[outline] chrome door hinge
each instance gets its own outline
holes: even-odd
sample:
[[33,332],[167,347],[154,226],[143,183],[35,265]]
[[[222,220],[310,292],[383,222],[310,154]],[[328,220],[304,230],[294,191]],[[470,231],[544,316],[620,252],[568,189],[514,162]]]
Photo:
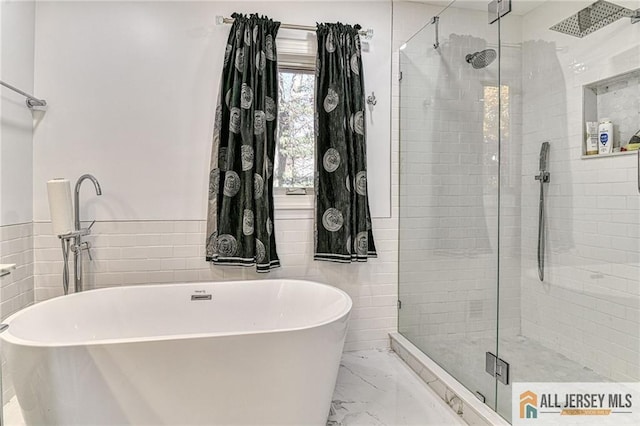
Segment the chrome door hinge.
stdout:
[[486,352],[485,365],[485,371],[490,375],[494,377],[503,384],[508,385],[510,377],[509,376],[509,364],[505,361],[499,358],[495,355],[490,352]]

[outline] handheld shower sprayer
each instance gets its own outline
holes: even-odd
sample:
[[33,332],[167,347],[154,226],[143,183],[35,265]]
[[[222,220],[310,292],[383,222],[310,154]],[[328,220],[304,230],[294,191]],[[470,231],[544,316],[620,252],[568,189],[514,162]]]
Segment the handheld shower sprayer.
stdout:
[[[548,182],[549,176],[548,169],[547,171],[548,165],[548,160],[550,145],[548,141],[542,143],[540,152],[539,161],[539,172],[547,174],[543,177],[548,180],[544,182]],[[536,180],[539,180],[539,177],[536,177]]]
[[538,241],[537,254],[538,270],[538,274],[540,281],[544,281],[544,264],[545,244],[544,221],[544,184],[550,182],[550,174],[548,170],[548,161],[550,146],[550,142],[546,141],[542,143],[539,158],[539,174],[534,177],[540,182],[539,212]]

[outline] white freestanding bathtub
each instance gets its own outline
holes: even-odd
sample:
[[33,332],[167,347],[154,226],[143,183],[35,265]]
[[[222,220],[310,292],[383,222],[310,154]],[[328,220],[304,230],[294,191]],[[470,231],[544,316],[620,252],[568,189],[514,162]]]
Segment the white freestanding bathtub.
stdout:
[[60,297],[26,308],[7,319],[8,329],[1,335],[8,368],[27,425],[264,425],[326,425],[352,304],[348,294],[330,286],[306,281],[286,280],[257,280],[230,282],[138,286],[96,290]]

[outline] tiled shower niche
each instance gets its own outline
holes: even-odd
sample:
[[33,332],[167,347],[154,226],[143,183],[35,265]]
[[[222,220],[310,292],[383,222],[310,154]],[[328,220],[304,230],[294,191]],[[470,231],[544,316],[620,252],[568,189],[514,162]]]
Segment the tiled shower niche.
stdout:
[[611,118],[614,128],[614,151],[619,151],[621,147],[625,147],[633,135],[640,130],[640,69],[636,69],[629,72],[604,79],[583,86],[583,118],[582,129],[583,139],[582,150],[583,158],[592,158],[622,154],[628,152],[615,152],[611,154],[590,155],[586,157],[586,129],[585,122],[594,121],[598,122],[604,118]]

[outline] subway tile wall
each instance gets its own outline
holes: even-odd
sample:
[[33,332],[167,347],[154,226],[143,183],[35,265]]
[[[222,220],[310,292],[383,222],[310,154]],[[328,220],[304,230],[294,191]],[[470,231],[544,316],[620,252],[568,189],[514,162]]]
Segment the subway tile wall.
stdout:
[[33,231],[33,223],[0,226],[0,264],[16,264],[16,269],[8,275],[1,278],[0,309],[0,317],[4,319],[23,308],[34,303],[34,274]]
[[[16,268],[10,274],[0,278],[0,316],[3,320],[19,310],[34,304],[34,261],[33,238],[33,223],[0,226],[0,264],[15,264]],[[7,368],[3,357],[2,362],[3,385],[2,394],[3,401],[8,401],[14,394],[13,386],[6,374]]]
[[[535,9],[525,20],[523,51],[523,101],[525,114],[522,151],[522,333],[607,378],[622,381],[638,381],[640,377],[640,198],[637,189],[637,165],[635,155],[581,160],[583,140],[582,103],[582,86],[612,76],[640,68],[640,28],[620,20],[582,39],[577,39],[545,30],[565,13],[559,5]],[[550,182],[547,189],[545,213],[547,218],[545,281],[538,281],[536,260],[539,184],[534,178],[538,172],[540,144],[550,140]]]
[[[367,263],[342,264],[313,261],[313,219],[276,219],[274,225],[282,267],[265,274],[257,274],[254,268],[212,265],[204,260],[205,221],[164,221],[96,222],[88,239],[91,244],[93,261],[84,256],[85,288],[90,289],[127,285],[256,279],[285,278],[314,280],[335,286],[347,292],[352,298],[354,303],[345,350],[356,350],[368,348],[383,348],[389,345],[388,333],[396,329],[397,233],[394,219],[374,219],[373,224],[378,256]],[[58,238],[52,235],[50,222],[36,222],[35,227],[35,301],[42,301],[62,294],[62,257]]]
[[[440,32],[440,48],[433,49],[435,29],[428,27],[409,41],[399,56],[402,71],[400,129],[402,141],[400,148],[401,188],[399,290],[403,303],[399,319],[400,331],[428,352],[441,341],[495,336],[497,308],[496,291],[498,260],[500,254],[501,294],[504,308],[501,312],[501,332],[520,333],[520,183],[519,136],[522,130],[520,50],[516,49],[502,53],[513,61],[503,74],[503,92],[508,91],[502,98],[503,128],[502,155],[501,182],[498,181],[497,68],[495,64],[483,69],[474,69],[463,60],[467,54],[494,47],[497,40],[492,28],[487,28],[483,13],[452,8],[444,16],[449,32]],[[498,252],[498,184],[503,188],[501,203],[501,253]]]

